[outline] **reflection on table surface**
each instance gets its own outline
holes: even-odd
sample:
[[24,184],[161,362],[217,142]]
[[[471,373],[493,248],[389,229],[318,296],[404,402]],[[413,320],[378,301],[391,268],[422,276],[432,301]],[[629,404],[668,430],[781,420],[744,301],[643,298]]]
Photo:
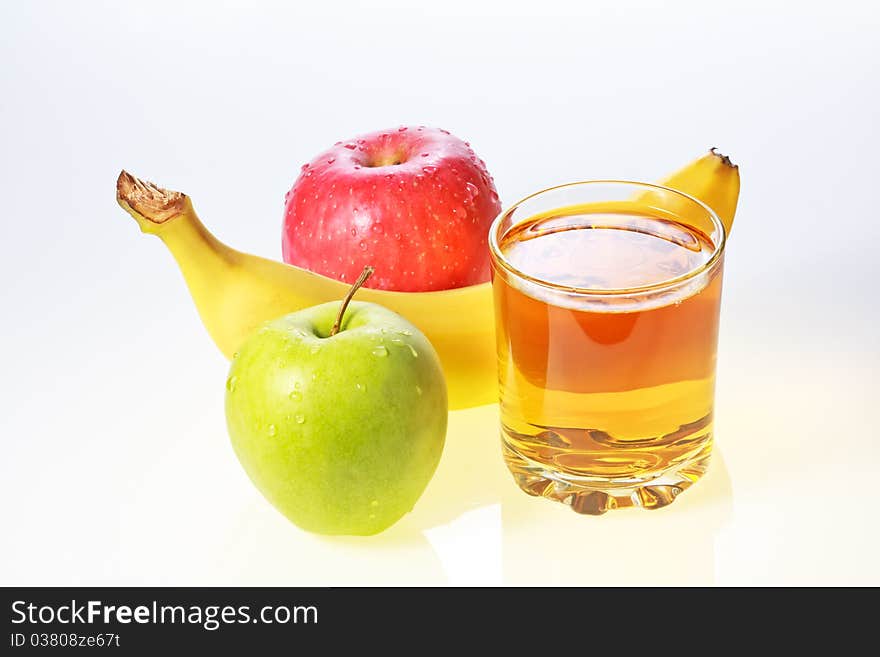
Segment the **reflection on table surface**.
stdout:
[[[308,535],[291,526],[272,509],[244,508],[231,534],[223,557],[236,567],[231,579],[257,584],[293,585],[390,584],[665,584],[706,584],[714,581],[714,539],[733,509],[731,486],[722,455],[717,449],[708,474],[670,506],[654,512],[637,509],[613,511],[601,517],[580,516],[563,505],[526,495],[515,486],[501,459],[496,405],[451,413],[446,449],[438,471],[413,512],[380,536],[359,538],[331,538]],[[260,536],[259,553],[249,537]]]

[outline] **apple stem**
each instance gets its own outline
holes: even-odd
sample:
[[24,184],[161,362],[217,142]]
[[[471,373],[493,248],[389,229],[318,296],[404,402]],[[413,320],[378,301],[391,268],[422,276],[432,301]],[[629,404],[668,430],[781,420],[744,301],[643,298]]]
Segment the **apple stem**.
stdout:
[[367,265],[363,270],[359,276],[352,285],[343,301],[338,314],[330,332],[329,337],[336,335],[339,331],[342,323],[344,314],[350,302],[357,291],[367,280],[374,272],[374,267]]

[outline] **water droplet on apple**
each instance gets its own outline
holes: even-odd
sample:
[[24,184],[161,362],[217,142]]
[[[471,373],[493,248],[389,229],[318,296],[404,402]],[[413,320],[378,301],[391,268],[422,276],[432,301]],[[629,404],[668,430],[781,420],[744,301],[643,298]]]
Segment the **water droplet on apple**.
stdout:
[[267,432],[270,437],[271,437],[275,436],[277,432],[276,426],[273,424],[269,424]]
[[230,393],[234,392],[236,385],[237,381],[237,377],[233,375],[228,378],[226,382],[226,388]]
[[372,354],[376,356],[383,357],[387,356],[388,352],[387,348],[383,345],[376,345],[372,350]]
[[356,383],[356,389],[361,392],[365,392],[366,390],[366,385],[361,383]]
[[294,418],[297,424],[302,424],[306,421],[304,415],[300,414],[296,414]]
[[418,358],[418,353],[415,348],[411,345],[408,345],[409,349],[411,353],[414,358]]
[[336,158],[335,157],[331,157],[327,159],[327,164],[333,164],[336,160]]
[[344,145],[345,148],[350,150],[354,150],[357,148],[356,144],[350,143],[348,143]]
[[400,335],[411,336],[414,334],[410,331],[406,329],[402,329],[397,331]]
[[426,174],[432,174],[436,171],[436,167],[432,166],[426,166],[422,168],[422,171]]
[[294,390],[290,392],[289,396],[289,400],[297,402],[302,400],[302,394],[298,390]]
[[239,352],[234,352],[233,356],[233,360],[236,360],[239,356],[240,355]]
[[422,388],[419,386],[415,386],[415,390],[417,394],[417,395],[421,396],[423,393]]
[[[352,236],[357,236],[357,229],[354,227],[352,227],[350,231]],[[356,209],[355,212],[357,212]]]
[[379,501],[377,500],[372,500],[371,502],[371,506],[374,507],[378,507],[379,505]]
[[493,190],[491,193],[491,198],[492,196],[493,201],[497,202],[499,201],[499,197],[496,191]]
[[476,198],[479,194],[479,190],[477,186],[470,182],[466,182],[466,188],[471,198]]
[[428,157],[429,155],[429,153],[428,152],[424,152],[419,155],[422,157]]
[[353,167],[356,171],[357,170],[361,169],[361,166],[360,165],[356,165]]
[[397,337],[390,339],[391,343],[398,345],[402,345],[404,343],[403,342],[402,338]]
[[408,130],[408,127],[404,126],[402,126],[398,128],[398,132],[404,132]]
[[362,250],[366,250],[366,245],[365,241],[360,241],[359,244],[359,248]]

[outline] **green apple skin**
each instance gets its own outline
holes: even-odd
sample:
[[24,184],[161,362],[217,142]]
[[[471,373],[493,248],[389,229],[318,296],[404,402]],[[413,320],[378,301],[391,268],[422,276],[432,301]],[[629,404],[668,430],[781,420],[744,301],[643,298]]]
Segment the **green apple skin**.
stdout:
[[232,363],[226,387],[226,419],[233,448],[251,481],[279,511],[301,528],[318,534],[371,535],[386,529],[412,509],[434,473],[444,445],[447,422],[447,389],[437,353],[421,332],[398,314],[373,303],[350,302],[338,334],[328,337],[342,302],[330,302],[295,312],[264,324],[247,339]]

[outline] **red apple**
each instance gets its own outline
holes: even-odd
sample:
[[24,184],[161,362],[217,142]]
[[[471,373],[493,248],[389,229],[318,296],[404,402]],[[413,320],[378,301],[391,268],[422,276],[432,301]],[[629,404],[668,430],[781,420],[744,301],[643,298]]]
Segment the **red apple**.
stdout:
[[375,274],[368,280],[369,287],[403,291],[439,290],[472,285],[490,280],[487,237],[491,222],[501,209],[492,178],[469,145],[444,130],[423,127],[405,127],[367,134],[336,144],[306,164],[287,196],[283,235],[284,261],[342,281],[354,281],[366,265],[375,266]]

